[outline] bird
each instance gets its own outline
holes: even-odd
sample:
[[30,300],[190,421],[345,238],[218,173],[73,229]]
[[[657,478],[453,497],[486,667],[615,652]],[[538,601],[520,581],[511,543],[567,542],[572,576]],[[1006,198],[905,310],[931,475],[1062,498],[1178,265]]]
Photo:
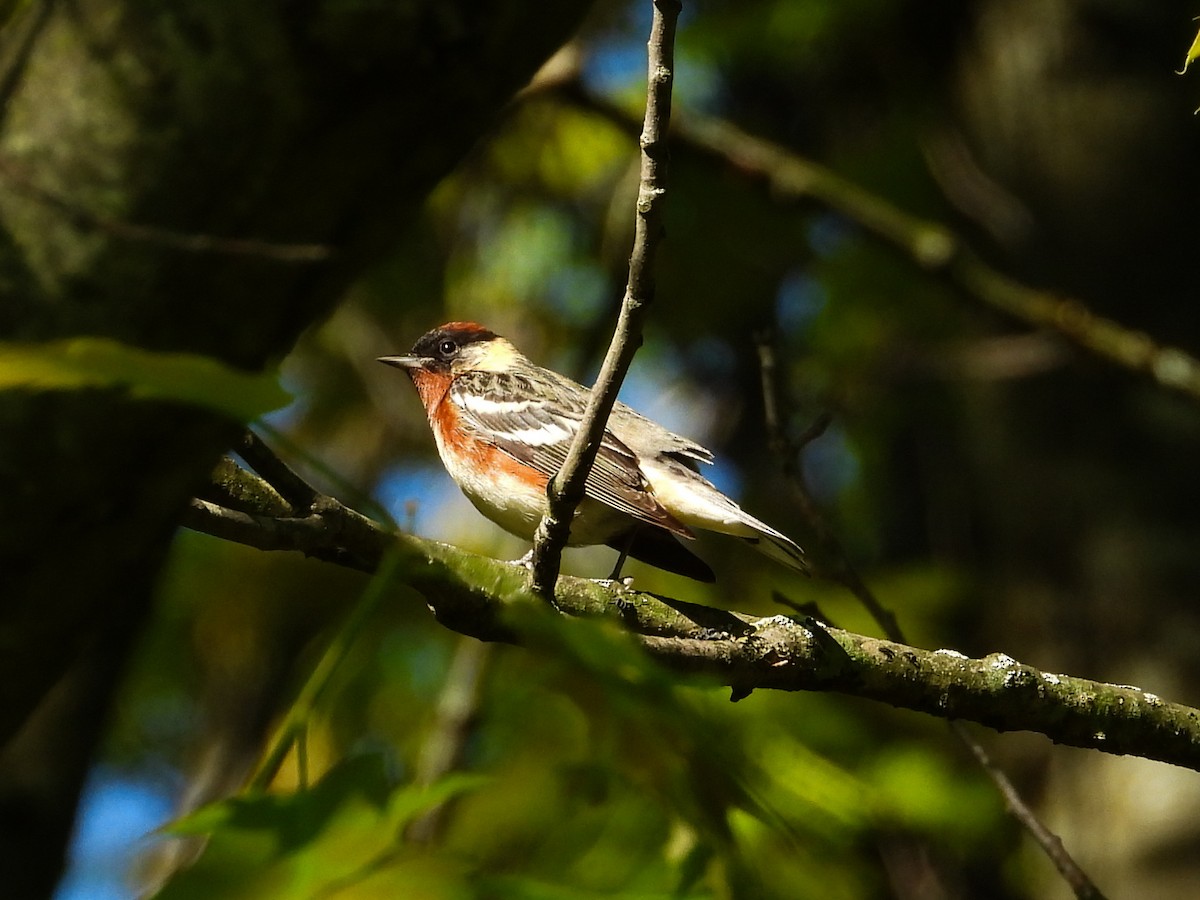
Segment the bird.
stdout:
[[[510,533],[529,541],[547,510],[546,486],[563,465],[584,413],[591,391],[569,378],[535,364],[506,339],[477,323],[455,320],[428,331],[415,342],[408,354],[379,357],[378,362],[404,370],[412,380],[426,413],[443,466],[478,511]],[[700,444],[672,432],[620,402],[615,402],[570,529],[569,546],[606,545],[620,552],[614,579],[627,556],[704,583],[716,581],[712,568],[678,540],[693,540],[698,529],[742,538],[787,568],[808,574],[804,552],[792,539],[750,515],[699,473],[699,464],[712,464],[715,456]]]

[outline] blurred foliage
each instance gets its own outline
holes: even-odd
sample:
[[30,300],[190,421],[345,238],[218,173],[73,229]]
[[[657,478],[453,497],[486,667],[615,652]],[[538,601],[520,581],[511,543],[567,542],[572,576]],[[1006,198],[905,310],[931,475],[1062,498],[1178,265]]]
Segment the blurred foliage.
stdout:
[[271,375],[255,376],[240,372],[210,357],[180,353],[155,353],[104,338],[80,337],[67,340],[37,344],[0,342],[0,387],[19,387],[31,390],[75,388],[117,388],[139,398],[162,399],[197,405],[223,413],[235,419],[248,420],[285,405],[290,399]]
[[[723,690],[661,673],[621,634],[589,622],[538,621],[534,648],[495,647],[466,684],[454,664],[460,639],[436,625],[413,593],[393,588],[353,645],[304,733],[308,787],[293,753],[268,793],[237,793],[315,662],[369,588],[359,575],[181,533],[162,588],[157,617],[112,727],[108,762],[133,772],[169,772],[185,816],[140,864],[139,883],[154,883],[199,850],[182,836],[210,835],[197,863],[169,879],[163,897],[704,898],[1047,897],[1067,895],[943,723],[841,697],[757,693],[733,706]],[[1134,684],[1195,703],[1200,616],[1191,600],[1197,580],[1196,410],[972,306],[962,295],[821,209],[785,206],[730,165],[675,147],[657,306],[624,396],[631,404],[719,451],[713,478],[768,522],[813,544],[765,439],[754,337],[769,331],[784,374],[786,430],[797,435],[824,409],[835,413],[834,427],[803,451],[803,468],[836,533],[915,643],[979,653],[1001,649],[1049,669]],[[947,221],[1015,275],[1067,292],[1137,326],[1171,322],[1171,340],[1196,350],[1200,328],[1189,298],[1196,120],[1169,67],[1185,28],[1144,4],[1101,2],[922,4],[894,0],[688,3],[680,34],[679,110],[693,104],[818,157],[909,210]],[[436,192],[388,259],[364,277],[329,320],[305,336],[282,370],[294,404],[267,417],[289,459],[325,491],[376,499],[404,526],[484,553],[518,556],[525,548],[480,518],[443,475],[413,390],[398,374],[374,363],[442,321],[473,318],[506,335],[538,362],[587,380],[595,370],[623,289],[637,173],[636,143],[606,118],[545,91],[522,99]],[[1110,809],[1098,754],[1059,755],[1042,741],[989,740],[1013,775],[1098,880],[1115,895],[1188,896],[1157,888],[1168,865],[1194,871],[1200,834],[1184,825],[1109,854],[1108,832],[1150,834],[1147,801]],[[734,542],[700,540],[720,579],[709,588],[633,564],[640,588],[755,613],[776,612],[771,590],[818,606],[838,625],[869,633],[875,626],[839,586],[793,578]],[[580,40],[585,85],[638,108],[648,5],[607,2]],[[1078,194],[1067,159],[1038,152],[1044,134],[1072,144],[1071,122],[1086,119],[1100,182]],[[1124,126],[1121,86],[1153,96],[1158,118]],[[1024,210],[1033,231],[1002,241],[989,214],[1002,207]],[[568,553],[574,572],[607,572],[608,551]],[[1196,788],[1172,769],[1157,796],[1192,802]],[[448,734],[451,749],[429,777],[422,756]],[[463,722],[447,722],[445,697],[473,697]],[[961,202],[966,189],[1001,198],[980,209]],[[939,159],[950,133],[969,158]],[[413,823],[434,808],[437,826],[416,837]],[[1146,176],[1148,154],[1174,179]],[[1089,237],[1065,226],[1073,209]]]

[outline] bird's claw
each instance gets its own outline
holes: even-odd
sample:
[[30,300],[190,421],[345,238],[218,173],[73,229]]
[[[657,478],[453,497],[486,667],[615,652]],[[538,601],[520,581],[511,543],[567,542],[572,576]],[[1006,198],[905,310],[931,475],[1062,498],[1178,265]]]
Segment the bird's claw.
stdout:
[[611,577],[595,579],[597,583],[605,586],[627,590],[632,589],[634,578],[627,575],[615,578]]

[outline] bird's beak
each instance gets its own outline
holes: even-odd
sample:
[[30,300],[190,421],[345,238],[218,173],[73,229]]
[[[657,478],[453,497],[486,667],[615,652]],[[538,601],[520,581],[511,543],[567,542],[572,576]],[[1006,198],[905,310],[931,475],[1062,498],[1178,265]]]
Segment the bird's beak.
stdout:
[[405,369],[414,369],[424,367],[430,360],[426,358],[408,355],[402,356],[389,356],[377,358],[377,361],[394,367]]

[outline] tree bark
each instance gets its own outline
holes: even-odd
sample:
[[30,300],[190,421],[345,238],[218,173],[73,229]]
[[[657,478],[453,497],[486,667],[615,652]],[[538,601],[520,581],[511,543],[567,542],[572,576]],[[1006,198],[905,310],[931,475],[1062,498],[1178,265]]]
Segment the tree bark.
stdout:
[[[153,351],[202,353],[253,372],[287,351],[299,333],[329,308],[354,276],[394,241],[434,184],[463,156],[508,98],[576,28],[588,4],[463,0],[368,4],[335,2],[182,2],[155,4],[106,0],[43,0],[23,10],[0,35],[0,341],[43,341],[73,335],[103,335]],[[0,391],[0,744],[0,828],[10,835],[37,836],[37,841],[0,841],[0,880],[24,870],[21,894],[44,897],[57,877],[78,789],[124,659],[147,613],[155,577],[182,508],[238,432],[238,424],[185,404],[141,400],[117,388],[50,391],[25,388]],[[37,758],[36,750],[69,741],[74,752]],[[57,684],[55,701],[33,715]]]

